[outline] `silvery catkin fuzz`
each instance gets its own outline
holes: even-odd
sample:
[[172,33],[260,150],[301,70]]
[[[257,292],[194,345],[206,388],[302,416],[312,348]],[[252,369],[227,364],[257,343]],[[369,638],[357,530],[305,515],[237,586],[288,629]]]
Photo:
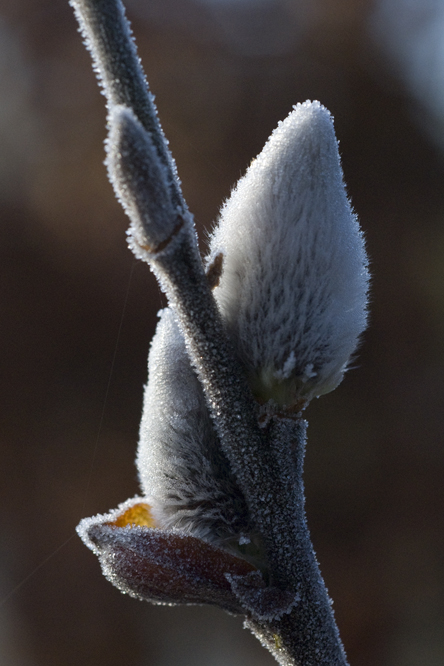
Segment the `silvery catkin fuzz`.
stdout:
[[141,421],[137,463],[142,490],[150,505],[156,522],[164,529],[175,528],[214,543],[221,543],[228,547],[235,546],[250,533],[251,523],[245,501],[223,452],[207,407],[203,390],[188,357],[183,336],[170,307],[160,312],[160,319],[151,346],[148,366],[149,380],[145,390],[143,415]]
[[222,271],[214,294],[229,335],[246,370],[251,388],[259,401],[267,403],[270,399],[279,406],[301,408],[312,398],[333,390],[341,380],[367,321],[366,305],[369,277],[363,236],[346,194],[332,117],[327,109],[318,102],[307,102],[297,105],[285,120],[280,122],[263,149],[240,180],[222,209],[219,222],[212,236],[207,265],[218,263]]

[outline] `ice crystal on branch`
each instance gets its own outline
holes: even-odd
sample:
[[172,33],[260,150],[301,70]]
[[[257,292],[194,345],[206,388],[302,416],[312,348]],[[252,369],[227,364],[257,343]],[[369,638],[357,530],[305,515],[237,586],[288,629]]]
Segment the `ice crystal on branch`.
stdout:
[[330,113],[317,101],[297,105],[287,118],[281,122],[223,207],[219,223],[212,237],[209,264],[217,257],[222,261],[222,272],[214,293],[229,334],[246,369],[254,393],[262,401],[273,400],[281,405],[301,405],[313,397],[334,389],[341,380],[366,324],[366,308],[368,281],[367,262],[362,234],[345,192],[337,142]]

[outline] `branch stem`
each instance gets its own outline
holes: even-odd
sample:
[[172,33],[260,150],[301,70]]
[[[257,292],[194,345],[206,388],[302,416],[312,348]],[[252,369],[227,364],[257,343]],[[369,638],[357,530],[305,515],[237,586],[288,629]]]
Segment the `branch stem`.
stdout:
[[122,105],[131,109],[142,125],[150,135],[161,162],[169,170],[174,202],[185,211],[186,207],[181,190],[176,168],[159,121],[153,95],[150,91],[137,51],[130,25],[125,14],[125,8],[120,0],[69,0],[74,10],[87,47],[91,52],[95,70],[107,99],[109,109],[115,106]]

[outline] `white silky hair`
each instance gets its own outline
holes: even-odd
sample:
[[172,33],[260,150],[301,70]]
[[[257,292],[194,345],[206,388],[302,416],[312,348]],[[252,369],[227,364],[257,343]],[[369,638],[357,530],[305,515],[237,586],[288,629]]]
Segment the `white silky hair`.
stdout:
[[145,390],[143,413],[141,422],[137,463],[142,490],[150,505],[155,519],[159,526],[167,529],[177,528],[214,543],[225,543],[237,537],[237,541],[250,531],[251,527],[244,498],[231,472],[228,461],[223,453],[206,404],[203,390],[189,359],[184,340],[171,309],[167,308],[160,313],[160,319],[151,346],[148,366],[149,380]]
[[222,254],[222,275],[213,292],[228,332],[246,369],[250,384],[257,398],[288,406],[302,404],[314,397],[334,389],[341,380],[367,321],[368,264],[363,236],[346,194],[332,115],[320,103],[308,101],[297,105],[285,120],[280,122],[263,149],[240,180],[222,209],[219,222],[211,237],[208,265]]

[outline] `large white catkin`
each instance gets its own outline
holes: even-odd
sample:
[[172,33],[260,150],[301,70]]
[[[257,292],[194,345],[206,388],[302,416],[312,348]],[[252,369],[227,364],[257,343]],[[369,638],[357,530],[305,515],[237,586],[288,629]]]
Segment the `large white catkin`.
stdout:
[[219,223],[212,235],[208,265],[222,252],[223,257],[221,278],[214,294],[229,334],[246,369],[251,387],[258,398],[266,402],[271,399],[282,405],[300,405],[314,397],[334,389],[341,380],[367,321],[368,264],[361,230],[346,195],[332,116],[320,103],[308,101],[297,105],[285,120],[280,122],[263,149],[240,180],[222,209]]

